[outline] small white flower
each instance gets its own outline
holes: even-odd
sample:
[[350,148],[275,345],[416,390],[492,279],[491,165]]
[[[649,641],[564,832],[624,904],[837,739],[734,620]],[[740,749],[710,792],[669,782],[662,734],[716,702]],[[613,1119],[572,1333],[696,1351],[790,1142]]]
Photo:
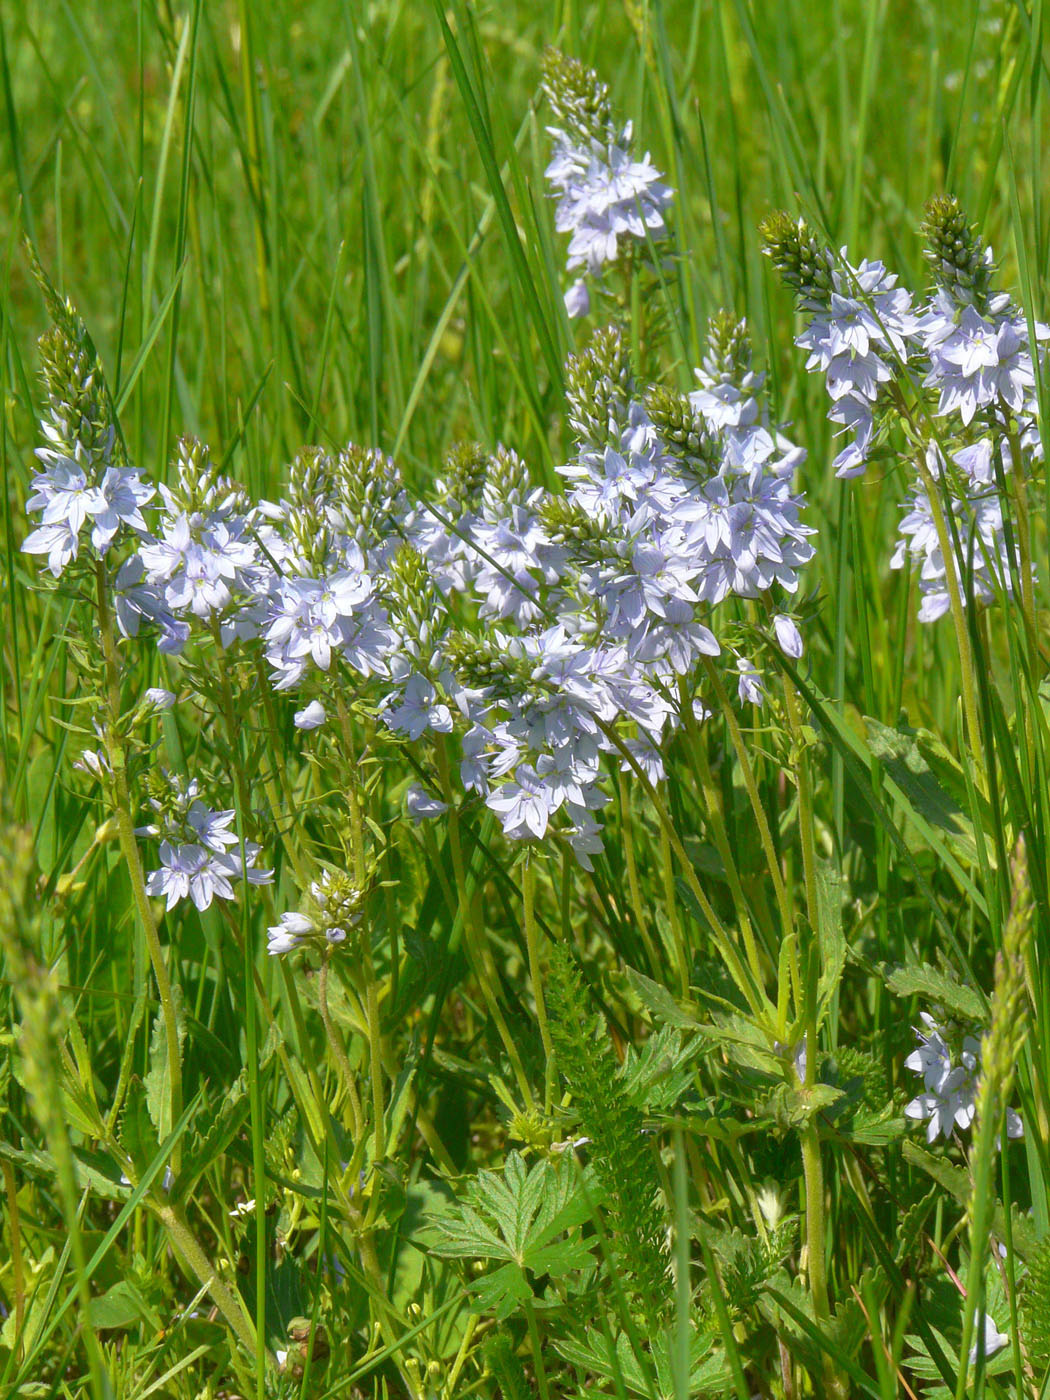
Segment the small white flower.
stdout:
[[794,659],[800,659],[804,649],[801,635],[797,626],[793,619],[786,615],[777,615],[773,622],[774,630],[778,644],[787,657]]
[[313,700],[306,707],[294,713],[294,723],[296,728],[303,730],[310,730],[325,724],[327,717],[326,712],[322,704],[318,700]]
[[738,680],[738,692],[741,703],[752,703],[761,707],[764,697],[764,692],[760,673],[747,658],[738,657],[736,664],[739,675]]
[[1009,1344],[1009,1335],[999,1332],[994,1320],[989,1314],[985,1313],[977,1320],[978,1334],[978,1339],[974,1344],[969,1354],[969,1362],[972,1366],[977,1363],[979,1349],[986,1360]]
[[314,932],[315,926],[313,920],[298,912],[290,911],[281,915],[279,924],[268,928],[268,938],[267,951],[271,956],[286,953],[298,946],[304,937]]
[[572,320],[588,315],[590,308],[590,294],[585,280],[581,278],[575,281],[566,292],[564,298],[567,314]]
[[415,825],[419,825],[424,820],[431,819],[436,817],[448,810],[447,804],[439,799],[430,795],[419,784],[414,784],[408,789],[405,799],[407,810]]
[[83,750],[79,759],[74,762],[73,767],[82,771],[90,773],[97,778],[101,778],[112,771],[109,761],[103,750]]
[[176,702],[175,694],[163,688],[157,687],[150,687],[145,693],[144,700],[153,710],[162,711],[172,708]]

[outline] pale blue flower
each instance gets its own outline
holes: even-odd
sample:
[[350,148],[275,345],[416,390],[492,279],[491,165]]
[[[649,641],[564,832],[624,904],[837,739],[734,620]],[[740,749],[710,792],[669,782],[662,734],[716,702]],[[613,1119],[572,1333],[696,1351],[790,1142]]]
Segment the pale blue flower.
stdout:
[[448,810],[447,803],[427,793],[423,787],[417,784],[413,784],[406,793],[405,798],[406,808],[415,825],[419,825],[422,821],[435,818]]
[[295,727],[301,730],[310,730],[325,724],[327,717],[325,709],[319,700],[314,700],[302,709],[294,712],[294,721]]
[[796,623],[792,618],[783,614],[774,617],[773,624],[774,630],[778,644],[785,655],[792,659],[799,659],[803,654],[803,641]]

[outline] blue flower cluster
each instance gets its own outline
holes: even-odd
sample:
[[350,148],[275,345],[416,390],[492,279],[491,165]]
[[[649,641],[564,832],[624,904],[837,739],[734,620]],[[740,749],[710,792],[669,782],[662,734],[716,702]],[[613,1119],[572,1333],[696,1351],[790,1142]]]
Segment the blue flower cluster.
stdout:
[[[455,449],[429,500],[411,499],[393,462],[374,450],[303,451],[290,466],[286,497],[255,503],[218,471],[202,443],[180,441],[170,484],[154,489],[123,467],[124,494],[106,486],[114,469],[103,453],[70,491],[71,458],[51,449],[28,506],[45,511],[41,529],[62,528],[63,544],[50,563],[57,576],[75,559],[86,534],[99,557],[121,542],[121,560],[110,572],[117,622],[126,636],[152,635],[161,653],[178,654],[200,636],[219,646],[252,648],[266,664],[274,690],[300,696],[294,722],[303,732],[321,727],[338,701],[372,682],[381,723],[408,742],[459,742],[459,781],[488,805],[512,840],[559,834],[585,865],[600,847],[599,813],[617,765],[662,780],[662,751],[686,704],[703,716],[696,685],[703,664],[725,649],[712,627],[711,609],[730,597],[758,600],[758,618],[789,656],[801,655],[802,635],[777,597],[794,594],[813,549],[792,480],[804,454],[766,421],[742,326],[721,318],[712,325],[711,348],[691,397],[633,382],[620,333],[604,330],[569,366],[569,415],[578,439],[559,494],[532,485],[524,462],[511,450]],[[206,907],[238,878],[259,881],[253,846],[243,870],[229,811],[211,811],[192,787],[165,800],[164,816],[141,830],[160,842],[160,865],[150,876],[150,892]],[[750,657],[732,652],[740,699],[762,703],[762,680]],[[447,794],[423,787],[411,795],[415,820],[440,813]],[[107,489],[115,523],[95,503]],[[39,548],[40,529],[25,546]]]
[[[892,567],[912,566],[920,584],[920,621],[933,622],[950,607],[943,534],[938,528],[929,485],[935,484],[958,543],[958,569],[972,581],[965,593],[984,604],[1011,593],[1019,558],[1011,558],[1003,517],[1001,484],[1012,476],[1028,479],[1032,462],[1041,459],[1035,374],[1026,319],[1006,294],[992,290],[993,254],[966,224],[954,199],[933,201],[924,230],[935,281],[928,300],[920,306],[879,261],[851,265],[844,248],[837,258],[811,235],[804,223],[775,218],[766,225],[767,250],[795,292],[806,323],[795,343],[808,351],[807,368],[824,374],[832,405],[828,417],[850,436],[833,462],[838,477],[861,477],[891,423],[905,424],[926,471],[917,473],[906,501]],[[1050,328],[1035,322],[1036,341],[1050,338]]]

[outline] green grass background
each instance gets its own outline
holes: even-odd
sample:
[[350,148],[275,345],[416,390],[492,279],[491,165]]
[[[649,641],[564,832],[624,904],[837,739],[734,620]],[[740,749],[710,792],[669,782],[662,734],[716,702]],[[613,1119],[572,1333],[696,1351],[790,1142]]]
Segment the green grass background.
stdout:
[[[474,127],[429,3],[201,4],[197,10],[144,4],[30,3],[3,11],[3,95],[7,134],[0,174],[5,498],[16,515],[34,442],[35,342],[45,316],[17,240],[23,220],[57,285],[76,300],[111,372],[136,461],[162,476],[175,430],[200,433],[256,492],[273,490],[282,466],[304,441],[362,440],[396,450],[411,480],[428,480],[450,442],[465,437],[517,446],[543,478],[564,447],[549,425],[560,398],[555,365],[571,346],[556,292],[564,254],[554,237],[542,173],[548,146],[536,95],[541,49],[554,39],[602,70],[621,109],[677,188],[677,371],[688,384],[705,316],[721,305],[748,316],[762,362],[770,340],[775,401],[815,448],[804,480],[817,511],[838,524],[842,491],[828,479],[820,385],[807,383],[789,337],[790,306],[758,252],[757,222],[774,207],[798,207],[854,256],[881,256],[911,282],[922,282],[916,226],[926,197],[950,187],[983,225],[1012,277],[1018,217],[1037,302],[1048,270],[1042,151],[1048,72],[1033,18],[1020,5],[836,0],[749,5],[737,0],[476,5],[460,40],[477,101]],[[4,704],[17,710],[18,655],[30,655],[37,638],[30,605],[16,586],[18,536],[7,515]],[[868,489],[863,502],[876,513],[896,508],[893,494]],[[515,221],[493,198],[492,164],[498,165]],[[834,540],[821,534],[823,576],[833,570]]]
[[[811,449],[803,480],[820,533],[806,585],[819,598],[806,657],[817,689],[853,713],[930,725],[960,749],[958,664],[949,627],[919,629],[907,580],[887,571],[904,473],[892,467],[848,491],[829,476],[830,439],[821,384],[805,378],[790,302],[759,252],[757,224],[774,207],[797,210],[853,258],[881,257],[913,287],[925,283],[917,227],[926,198],[952,189],[997,249],[1005,282],[1038,311],[1045,306],[1050,236],[1044,156],[1049,78],[1040,3],[909,0],[608,0],[604,3],[450,4],[455,40],[450,53],[437,6],[418,1],[171,5],[31,2],[0,7],[3,131],[0,147],[0,384],[4,562],[0,590],[0,787],[6,817],[31,824],[48,889],[87,846],[92,809],[65,778],[72,673],[56,645],[62,608],[28,588],[22,509],[37,436],[36,339],[47,319],[19,242],[25,229],[57,286],[75,300],[107,364],[134,461],[163,479],[175,432],[197,432],[255,493],[279,493],[283,466],[303,442],[365,441],[394,452],[417,487],[438,475],[446,448],[465,438],[517,447],[546,482],[569,448],[561,430],[561,365],[575,337],[562,312],[564,245],[555,235],[542,175],[549,148],[537,95],[542,47],[553,41],[600,69],[620,110],[676,188],[676,260],[668,272],[667,371],[688,386],[706,316],[722,305],[747,316],[779,415]],[[113,1060],[125,1013],[106,949],[124,926],[119,873],[111,871],[78,901],[76,925],[45,923],[50,952],[66,948],[88,1039]],[[820,810],[841,845],[869,844],[882,898],[874,927],[887,948],[930,946],[934,927],[913,893],[895,907],[891,851],[831,756]],[[870,1027],[900,1018],[871,991]],[[225,1026],[232,1073],[240,1056],[233,1017]],[[958,930],[973,950],[972,910]],[[1048,602],[1050,570],[1041,569],[1041,605]],[[158,1241],[135,1239],[145,1258]]]

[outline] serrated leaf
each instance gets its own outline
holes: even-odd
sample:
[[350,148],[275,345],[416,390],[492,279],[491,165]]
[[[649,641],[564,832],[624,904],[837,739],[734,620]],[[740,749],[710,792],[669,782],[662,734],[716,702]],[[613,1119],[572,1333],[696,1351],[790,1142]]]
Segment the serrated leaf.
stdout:
[[118,1165],[108,1154],[93,1151],[77,1146],[72,1149],[78,1185],[90,1185],[96,1193],[110,1200],[125,1200],[131,1189],[130,1184],[122,1179],[122,1174]]
[[203,1173],[220,1157],[248,1117],[249,1107],[246,1091],[245,1077],[243,1072],[226,1093],[217,1111],[212,1110],[207,1130],[202,1134],[195,1133],[189,1137],[184,1148],[180,1171],[172,1185],[172,1197],[177,1200],[189,1192]]
[[965,801],[966,785],[961,769],[945,747],[930,731],[916,730],[904,725],[892,728],[868,715],[864,721],[871,751],[894,781],[905,793],[914,809],[928,822],[958,839],[972,839],[972,826],[960,800]]
[[934,1186],[905,1212],[898,1225],[895,1258],[898,1266],[904,1261],[917,1241],[927,1217],[939,1198],[939,1190]]
[[559,1275],[586,1266],[591,1257],[591,1244],[579,1238],[561,1238],[591,1216],[591,1203],[600,1197],[595,1183],[577,1172],[571,1161],[538,1160],[528,1168],[519,1153],[510,1153],[501,1174],[483,1169],[469,1184],[462,1200],[428,1216],[432,1231],[429,1247],[433,1254],[497,1262],[500,1266],[475,1284],[476,1297],[502,1317],[507,1316],[515,1302],[534,1298],[528,1276]]
[[862,1107],[857,1110],[847,1129],[843,1129],[843,1135],[852,1141],[861,1145],[884,1147],[904,1136],[907,1130],[907,1120],[893,1113],[892,1107],[888,1106],[877,1110]]
[[632,968],[626,970],[628,979],[642,1002],[654,1016],[658,1024],[666,1025],[685,1029],[701,1029],[694,1012],[682,1008],[667,988]]
[[818,914],[818,935],[821,953],[821,973],[818,986],[818,1028],[823,1021],[841,979],[846,960],[847,946],[843,928],[842,909],[842,897],[843,881],[841,872],[837,866],[828,861],[818,861],[816,871]]
[[90,1139],[97,1140],[105,1135],[105,1127],[96,1106],[80,1086],[70,1076],[66,1075],[62,1085],[63,1112],[67,1122]]
[[[965,1168],[959,1167],[926,1151],[913,1142],[906,1139],[903,1145],[903,1155],[906,1160],[924,1171],[943,1188],[962,1206],[969,1207],[973,1189],[971,1178]],[[1027,1259],[1037,1246],[1038,1242],[1032,1222],[1014,1207],[1011,1210],[1012,1237],[1014,1246],[1021,1257]],[[1005,1221],[1002,1203],[995,1198],[991,1232],[1001,1240],[1005,1235]]]
[[977,991],[962,984],[952,975],[926,964],[896,968],[886,973],[886,982],[891,991],[902,997],[917,995],[938,1004],[970,1021],[982,1022],[986,1015],[986,1007]]
[[[934,849],[938,846],[938,833],[942,833],[957,853],[970,865],[977,865],[978,855],[973,823],[968,810],[970,800],[963,771],[942,742],[931,731],[911,729],[905,726],[893,729],[866,715],[865,720],[871,753],[880,761],[887,776],[910,808],[918,830],[928,838]],[[993,842],[985,842],[987,857],[994,864]],[[987,811],[981,811],[982,823],[987,826]]]
[[136,1075],[130,1083],[121,1117],[119,1135],[121,1146],[135,1164],[139,1173],[143,1172],[156,1156],[159,1146],[158,1136],[153,1126],[148,1107],[146,1092],[141,1080]]
[[759,1131],[765,1131],[768,1127],[768,1119],[764,1122],[758,1118],[752,1118],[746,1121],[735,1118],[727,1112],[714,1115],[677,1115],[668,1120],[668,1125],[678,1127],[695,1136],[722,1142],[733,1142]]
[[845,1097],[844,1089],[818,1082],[808,1087],[800,1084],[796,1087],[785,1083],[776,1086],[767,1103],[767,1107],[778,1121],[793,1127],[801,1127],[818,1113],[832,1106]]
[[[103,1153],[91,1152],[81,1147],[74,1147],[72,1151],[75,1181],[79,1190],[89,1186],[106,1199],[125,1200],[131,1186],[120,1180],[120,1172],[113,1160]],[[12,1162],[24,1172],[41,1180],[52,1181],[57,1174],[57,1165],[50,1153],[39,1149],[22,1150],[0,1140],[0,1156]]]
[[643,1112],[669,1108],[681,1098],[693,1080],[693,1064],[706,1044],[702,1035],[683,1036],[679,1030],[664,1025],[651,1036],[640,1052],[629,1046],[621,1072],[624,1093]]
[[[622,1332],[614,1338],[589,1328],[582,1336],[555,1340],[554,1345],[559,1354],[579,1368],[614,1384],[619,1376],[630,1393],[651,1398],[654,1393],[651,1379],[647,1376],[627,1334]],[[688,1370],[687,1391],[688,1395],[719,1394],[725,1388],[730,1375],[723,1352],[714,1348],[714,1331],[691,1325],[688,1341]],[[676,1393],[672,1350],[678,1344],[672,1333],[662,1333],[653,1339],[651,1355],[646,1358],[654,1368],[659,1395],[669,1396]]]

